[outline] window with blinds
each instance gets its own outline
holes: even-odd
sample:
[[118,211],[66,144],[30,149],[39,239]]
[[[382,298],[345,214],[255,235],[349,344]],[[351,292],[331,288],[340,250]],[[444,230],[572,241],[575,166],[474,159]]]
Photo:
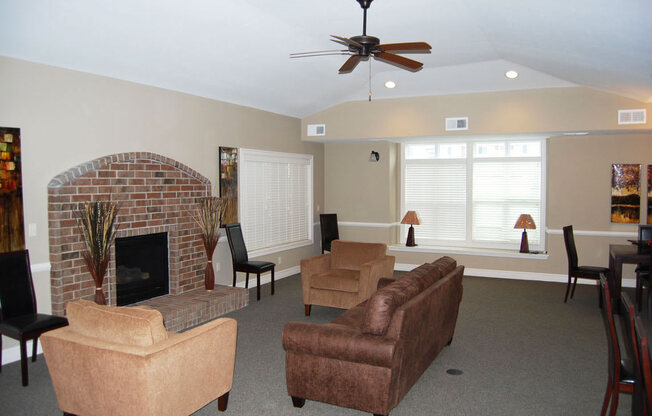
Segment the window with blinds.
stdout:
[[[403,145],[403,211],[416,210],[422,222],[416,229],[416,240],[421,245],[519,249],[522,230],[513,228],[520,214],[526,213],[532,216],[538,228],[527,231],[531,250],[544,250],[544,245],[541,230],[545,229],[544,207],[545,183],[545,139],[521,140],[475,140],[448,142],[412,143]],[[402,228],[402,240],[407,232],[407,226]]]
[[241,149],[240,154],[239,183],[239,208],[242,230],[249,254],[260,255],[307,245],[313,243],[312,210],[313,155],[284,153],[246,149]]

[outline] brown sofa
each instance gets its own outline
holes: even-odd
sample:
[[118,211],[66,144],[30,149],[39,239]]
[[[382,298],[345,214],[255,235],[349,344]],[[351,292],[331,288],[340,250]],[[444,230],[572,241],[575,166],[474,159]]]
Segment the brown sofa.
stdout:
[[331,242],[331,252],[302,260],[301,265],[302,292],[305,309],[305,315],[309,316],[312,305],[317,305],[348,309],[369,298],[376,289],[379,279],[383,277],[389,278],[393,276],[395,257],[386,255],[387,245],[382,243],[370,243],[335,240]]
[[442,349],[452,341],[462,294],[463,266],[457,266],[454,259],[443,257],[434,263],[422,265],[396,280],[382,279],[377,292],[367,301],[345,312],[326,325],[303,322],[290,322],[283,329],[283,346],[286,351],[286,375],[287,389],[295,407],[302,407],[306,399],[318,401],[386,416],[401,400]]
[[131,415],[136,416],[189,415],[217,398],[219,410],[226,410],[229,392],[232,386],[236,347],[237,325],[235,320],[228,318],[217,319],[181,333],[172,333],[165,330],[161,313],[146,307],[121,307],[101,306],[82,300],[68,303],[66,308],[70,326],[46,333],[41,338],[45,357],[60,408],[65,413],[80,415]]

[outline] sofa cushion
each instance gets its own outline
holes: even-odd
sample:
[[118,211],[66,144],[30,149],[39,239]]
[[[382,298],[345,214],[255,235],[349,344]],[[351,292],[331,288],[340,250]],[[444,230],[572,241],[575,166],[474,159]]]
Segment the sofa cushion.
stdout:
[[363,333],[377,335],[384,335],[386,332],[394,312],[399,307],[422,291],[439,278],[439,270],[432,265],[427,263],[413,270],[400,279],[375,292],[367,302],[365,309],[365,314],[361,329]]
[[355,293],[359,291],[359,286],[360,272],[356,270],[332,269],[327,272],[313,276],[310,281],[311,288],[331,290]]
[[168,334],[163,323],[163,318],[160,312],[151,308],[139,307],[119,307],[100,305],[84,300],[78,300],[67,304],[67,315],[70,328],[75,331],[85,336],[100,339],[104,341],[128,345],[143,346],[149,346],[168,338]]
[[453,271],[457,266],[456,260],[448,256],[444,256],[432,263],[431,264],[438,268],[441,273],[441,277],[442,277]]
[[387,245],[382,243],[369,243],[334,240],[331,245],[331,268],[356,270],[360,270],[361,265],[370,261],[384,257],[386,254]]

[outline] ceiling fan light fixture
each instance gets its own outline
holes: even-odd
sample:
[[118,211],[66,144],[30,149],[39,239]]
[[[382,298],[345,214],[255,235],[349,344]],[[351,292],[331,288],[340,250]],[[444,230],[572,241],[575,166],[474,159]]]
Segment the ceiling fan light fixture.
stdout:
[[384,85],[385,85],[386,88],[391,89],[395,88],[396,87],[396,83],[394,81],[388,80],[390,81],[386,81]]
[[517,71],[514,70],[510,70],[505,72],[505,77],[509,79],[514,79],[518,77],[519,75]]

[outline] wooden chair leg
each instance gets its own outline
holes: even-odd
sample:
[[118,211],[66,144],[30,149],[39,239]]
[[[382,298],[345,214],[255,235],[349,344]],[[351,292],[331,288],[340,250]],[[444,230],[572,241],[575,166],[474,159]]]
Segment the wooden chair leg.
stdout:
[[272,268],[271,271],[271,295],[274,295],[275,291],[275,285],[274,272],[274,268]]
[[233,287],[237,286],[236,285],[236,273],[235,266],[234,264],[233,277]]
[[2,337],[0,334],[0,374],[2,370]]
[[311,305],[309,304],[305,304],[304,306],[305,312],[305,316],[310,316],[311,310]]
[[574,280],[571,292],[570,298],[573,299],[575,290],[576,289],[577,281],[577,277],[575,277]]
[[37,357],[38,338],[39,337],[32,339],[32,362],[35,362]]
[[636,283],[635,300],[635,304],[638,312],[640,312],[642,308],[642,281],[641,281],[639,273],[636,273]]
[[257,300],[260,300],[260,272],[258,272],[257,275]]
[[608,380],[607,389],[604,396],[602,409],[600,414],[601,416],[605,416],[609,407],[609,403],[612,396],[613,385],[611,377],[609,377]]
[[218,410],[221,411],[226,411],[228,403],[229,392],[227,392],[221,396],[218,397]]
[[619,397],[619,390],[618,386],[614,386],[613,391],[613,395],[610,407],[610,411],[609,415],[611,416],[615,416],[618,407]]
[[24,386],[28,386],[28,374],[27,361],[26,340],[21,338],[20,342],[21,364],[21,369],[22,385]]
[[571,286],[571,277],[569,273],[568,280],[567,288],[566,290],[564,302],[565,303],[567,302]]
[[247,271],[246,276],[245,288],[248,288],[249,278],[249,274]]
[[293,405],[296,408],[302,408],[305,404],[305,398],[295,397],[296,396],[291,396]]

